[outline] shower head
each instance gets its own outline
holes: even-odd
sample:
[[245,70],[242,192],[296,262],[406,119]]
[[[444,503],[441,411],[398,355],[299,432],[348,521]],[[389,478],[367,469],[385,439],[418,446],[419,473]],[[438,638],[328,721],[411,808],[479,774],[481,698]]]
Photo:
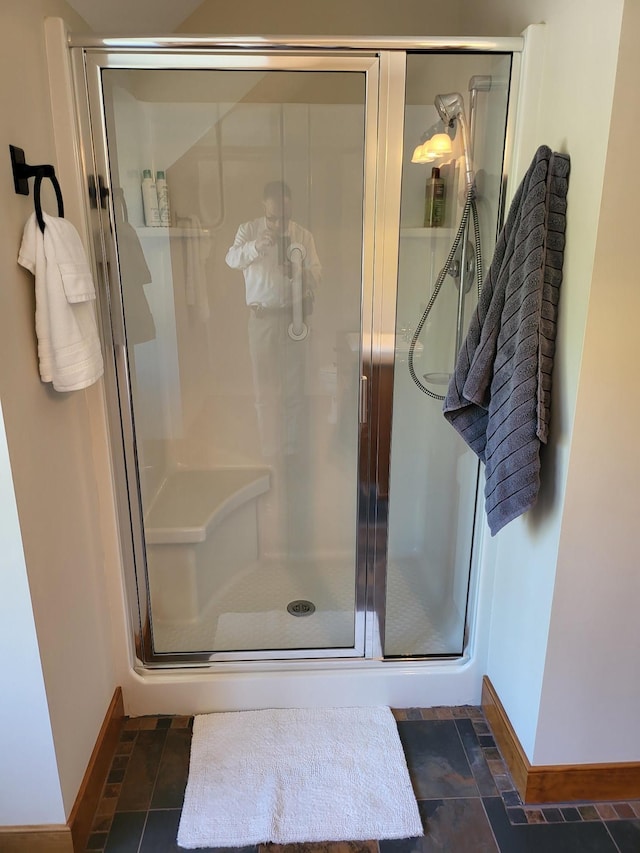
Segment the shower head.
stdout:
[[473,171],[471,165],[468,129],[464,109],[464,102],[461,94],[457,93],[449,93],[436,95],[434,101],[434,105],[446,126],[453,126],[456,121],[459,123],[462,135],[463,152],[465,161],[466,182],[468,187],[472,187],[474,180]]
[[464,105],[462,95],[458,93],[451,93],[443,95],[436,95],[434,102],[436,108],[445,125],[452,125],[455,120],[462,114],[464,117]]

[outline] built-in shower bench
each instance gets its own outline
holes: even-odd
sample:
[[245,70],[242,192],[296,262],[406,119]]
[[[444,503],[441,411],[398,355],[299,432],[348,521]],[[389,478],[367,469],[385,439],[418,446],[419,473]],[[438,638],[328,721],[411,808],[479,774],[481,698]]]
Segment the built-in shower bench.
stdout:
[[258,527],[257,498],[270,489],[270,469],[263,467],[222,467],[210,469],[181,469],[169,474],[153,501],[145,518],[147,566],[154,616],[175,624],[182,621],[191,622],[200,618],[214,595],[258,557]]
[[148,544],[183,544],[204,542],[213,530],[217,526],[236,509],[268,491],[270,483],[270,470],[263,467],[222,467],[202,470],[183,469],[172,472],[164,482],[152,503],[145,521],[145,535]]

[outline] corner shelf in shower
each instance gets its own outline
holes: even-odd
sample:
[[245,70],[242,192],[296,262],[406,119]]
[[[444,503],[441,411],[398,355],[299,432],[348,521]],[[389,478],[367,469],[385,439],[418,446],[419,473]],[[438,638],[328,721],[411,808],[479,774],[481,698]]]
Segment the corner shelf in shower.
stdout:
[[205,541],[211,530],[219,524],[234,510],[270,489],[270,472],[269,468],[230,467],[209,469],[179,469],[168,476],[153,501],[145,521],[145,536],[148,544],[173,544],[196,543]]

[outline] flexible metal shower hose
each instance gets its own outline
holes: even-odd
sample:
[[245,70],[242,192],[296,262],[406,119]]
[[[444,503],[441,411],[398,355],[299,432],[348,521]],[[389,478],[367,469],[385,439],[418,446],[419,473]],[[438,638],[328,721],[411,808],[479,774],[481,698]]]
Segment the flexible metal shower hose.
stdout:
[[[414,382],[423,393],[434,399],[443,401],[446,397],[430,390],[420,379],[415,372],[414,363],[414,355],[416,344],[426,321],[430,314],[465,232],[470,214],[473,220],[475,265],[475,275],[477,282],[477,294],[479,299],[483,279],[481,245],[478,216],[475,198],[475,185],[470,185],[467,194],[460,223],[450,251],[446,261],[438,276],[433,292],[412,337],[408,355],[408,365],[410,374]],[[460,287],[464,287],[464,269],[460,270]]]

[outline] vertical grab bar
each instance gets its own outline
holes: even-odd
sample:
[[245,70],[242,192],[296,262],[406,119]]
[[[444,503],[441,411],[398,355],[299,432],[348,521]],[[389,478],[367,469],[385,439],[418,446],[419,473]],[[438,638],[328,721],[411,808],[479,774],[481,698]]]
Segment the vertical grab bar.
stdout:
[[288,328],[289,337],[293,340],[304,340],[308,333],[308,327],[304,321],[303,310],[303,264],[306,254],[305,247],[298,243],[292,243],[287,250],[287,256],[292,266],[291,289],[292,313],[292,321]]

